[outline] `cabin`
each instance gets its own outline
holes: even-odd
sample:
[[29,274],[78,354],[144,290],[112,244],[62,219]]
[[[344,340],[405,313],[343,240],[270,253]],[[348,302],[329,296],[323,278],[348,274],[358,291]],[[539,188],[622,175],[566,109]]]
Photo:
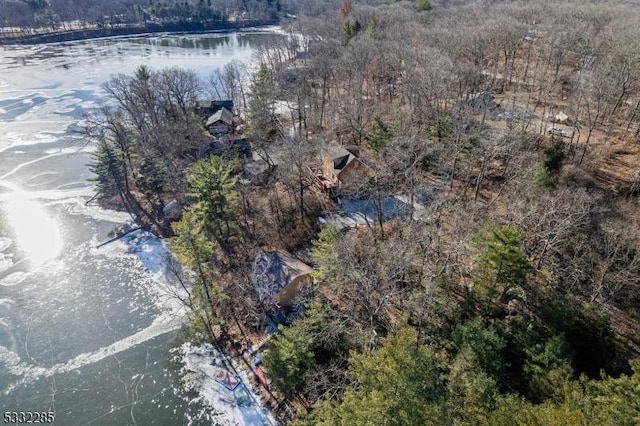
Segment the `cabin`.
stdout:
[[213,135],[219,135],[229,133],[233,130],[233,117],[232,113],[228,109],[223,107],[215,113],[208,118],[205,125],[209,132]]
[[322,188],[331,192],[335,195],[339,193],[341,188],[346,185],[348,186],[362,179],[362,172],[363,166],[359,158],[359,152],[356,148],[348,149],[339,145],[331,145],[321,149],[321,169],[314,173],[318,183]]
[[269,252],[260,250],[254,262],[252,273],[252,283],[261,301],[268,307],[276,311],[282,310],[293,305],[296,297],[303,284],[312,282],[310,275],[312,271],[311,267],[284,251],[280,250]]
[[234,104],[233,100],[202,100],[197,102],[195,109],[196,114],[202,117],[208,117],[214,114],[223,108],[225,108],[229,111],[233,112],[234,108]]

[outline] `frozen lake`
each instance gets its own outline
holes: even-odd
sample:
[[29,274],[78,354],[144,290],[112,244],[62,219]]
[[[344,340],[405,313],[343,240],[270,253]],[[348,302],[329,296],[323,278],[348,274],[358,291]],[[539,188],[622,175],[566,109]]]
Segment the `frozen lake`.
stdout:
[[[165,246],[158,240],[142,233],[127,241],[95,249],[115,225],[129,221],[127,215],[84,204],[94,194],[87,178],[92,147],[70,131],[88,108],[96,107],[103,98],[100,85],[115,73],[131,73],[143,63],[153,69],[176,66],[196,71],[201,77],[233,60],[249,61],[256,46],[274,36],[272,28],[253,32],[225,34],[147,36],[34,46],[5,46],[0,51],[0,402],[3,411],[54,411],[56,425],[107,425],[254,424],[263,418],[254,406],[252,416],[243,418],[232,399],[216,398],[228,406],[209,407],[203,397],[183,389],[185,350],[173,350],[184,342],[184,311],[173,295],[177,288],[164,274]],[[218,392],[205,379],[208,394]]]

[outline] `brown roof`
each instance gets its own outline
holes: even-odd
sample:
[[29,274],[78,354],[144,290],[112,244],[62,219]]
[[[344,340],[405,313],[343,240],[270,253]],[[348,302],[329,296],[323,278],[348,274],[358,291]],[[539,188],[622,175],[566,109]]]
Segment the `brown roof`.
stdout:
[[327,147],[323,149],[323,154],[329,158],[333,161],[333,169],[335,175],[338,176],[342,170],[343,170],[350,164],[358,158],[354,154],[343,147],[337,145],[333,145]]

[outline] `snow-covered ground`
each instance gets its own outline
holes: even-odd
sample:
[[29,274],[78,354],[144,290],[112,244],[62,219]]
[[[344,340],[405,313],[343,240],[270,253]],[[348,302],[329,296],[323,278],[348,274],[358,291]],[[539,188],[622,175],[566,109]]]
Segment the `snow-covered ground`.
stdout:
[[226,362],[234,362],[219,354],[210,344],[196,345],[185,343],[176,350],[176,354],[183,365],[182,371],[183,383],[186,388],[197,393],[199,400],[214,409],[211,420],[214,424],[227,425],[245,425],[249,426],[270,425],[276,425],[277,423],[266,408],[262,406],[259,397],[252,388],[249,381],[248,372],[238,369],[241,382],[234,390],[230,390],[215,380],[216,374],[222,371],[229,371]]
[[[351,228],[368,225],[373,226],[376,222],[376,211],[374,203],[371,199],[360,199],[344,198],[340,200],[340,211],[337,213],[333,213],[319,219],[321,224],[331,224],[341,229]],[[411,213],[411,204],[408,196],[402,195],[397,195],[382,199],[381,206],[382,220],[387,221],[391,219],[409,217]],[[428,213],[425,205],[432,200],[435,195],[436,188],[427,188],[416,192],[413,202],[413,220],[427,220]]]

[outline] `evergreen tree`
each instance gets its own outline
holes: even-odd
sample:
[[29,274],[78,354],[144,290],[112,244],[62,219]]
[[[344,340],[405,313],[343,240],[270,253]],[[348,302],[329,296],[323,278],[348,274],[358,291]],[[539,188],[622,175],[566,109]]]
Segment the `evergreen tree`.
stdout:
[[414,329],[406,327],[384,339],[381,348],[371,353],[352,353],[348,375],[352,381],[345,392],[341,404],[319,404],[313,424],[325,425],[440,425],[445,423],[442,410],[443,390],[437,361],[431,349],[426,346],[417,344],[417,333]]
[[365,140],[366,140],[369,148],[375,152],[379,151],[386,146],[391,138],[391,133],[386,124],[384,123],[379,115],[374,116],[373,130],[365,136]]
[[487,416],[494,408],[498,393],[496,381],[486,373],[479,363],[476,355],[469,345],[464,347],[453,360],[448,376],[447,393],[447,416],[454,419],[454,424],[469,425],[487,424]]
[[[280,130],[280,126],[274,112],[274,103],[275,99],[274,88],[274,84],[271,70],[262,62],[251,85],[251,99],[249,100],[247,114],[249,133],[263,153],[267,151],[266,146],[271,140]],[[267,154],[266,162],[271,163],[270,159]]]
[[640,425],[640,359],[637,358],[631,362],[632,375],[622,375],[617,379],[603,374],[602,380],[587,380],[583,377],[581,381],[586,390],[592,409],[586,412],[588,418],[595,419],[593,424],[627,426]]
[[357,20],[345,20],[342,25],[342,38],[341,42],[343,47],[346,47],[352,38],[356,36],[360,32],[361,28],[361,23]]
[[308,372],[312,369],[315,363],[314,356],[312,349],[313,345],[313,340],[312,336],[305,327],[291,326],[291,327],[280,327],[281,334],[277,336],[269,348],[264,357],[264,364],[267,370],[267,374],[277,388],[283,392],[287,397],[291,397],[293,394],[304,382]]
[[527,359],[525,363],[524,370],[528,377],[529,397],[535,401],[541,402],[552,397],[561,397],[557,394],[562,390],[562,384],[571,378],[573,374],[569,358],[567,345],[563,337],[559,335],[551,338],[543,344],[538,344],[526,349]]
[[631,376],[622,375],[619,379],[605,376],[598,380],[590,380],[583,376],[579,381],[567,380],[557,383],[557,390],[560,400],[548,400],[539,404],[532,404],[512,395],[499,398],[496,408],[489,416],[488,424],[498,426],[528,426],[532,425],[549,426],[585,425],[594,426],[634,426],[640,423],[640,361],[636,360],[631,363],[633,371]]
[[195,198],[196,202],[192,207],[194,218],[206,234],[213,237],[223,246],[228,244],[236,229],[236,215],[238,195],[235,189],[236,180],[233,176],[234,163],[229,163],[216,155],[207,159],[199,161],[193,165],[186,175],[190,190],[189,195]]
[[119,195],[126,206],[129,194],[128,189],[127,170],[126,165],[122,158],[121,152],[117,146],[105,139],[101,139],[98,143],[96,151],[92,155],[91,163],[89,165],[89,170],[96,175],[91,181],[95,183],[97,192],[105,196],[110,196]]
[[506,342],[497,329],[491,325],[486,327],[480,317],[457,326],[452,333],[451,339],[459,352],[464,352],[466,348],[470,349],[473,353],[478,364],[483,370],[495,378],[499,378],[504,367],[503,352],[506,346]]
[[204,328],[213,340],[220,336],[215,332],[215,328],[224,324],[215,314],[215,308],[228,300],[221,288],[215,285],[212,278],[213,272],[210,267],[210,261],[214,248],[213,243],[206,238],[202,229],[202,225],[192,211],[187,210],[181,220],[172,224],[172,228],[175,234],[170,241],[171,248],[178,261],[194,273],[190,297],[187,303],[193,315],[193,322],[192,327],[196,329]]
[[479,267],[475,282],[480,293],[490,297],[499,296],[499,300],[503,299],[512,288],[525,285],[529,266],[525,253],[521,247],[524,237],[523,233],[516,226],[499,226],[492,229],[483,244]]
[[336,276],[340,267],[340,261],[337,247],[343,236],[339,229],[334,226],[327,226],[319,233],[317,239],[313,240],[312,244],[311,255],[313,261],[316,265],[316,269],[312,273],[315,279],[321,281],[328,280]]
[[536,186],[540,188],[546,188],[552,186],[553,182],[553,179],[549,170],[543,163],[538,163],[535,167],[533,171],[533,181]]
[[135,180],[136,188],[143,193],[150,201],[152,193],[156,195],[160,203],[162,203],[162,194],[168,177],[166,169],[162,164],[160,164],[154,156],[149,154],[144,156],[138,168]]
[[416,10],[419,12],[427,11],[431,10],[432,6],[429,0],[418,0],[417,2],[417,6]]
[[565,143],[561,140],[555,140],[552,146],[545,150],[544,167],[550,172],[557,172],[561,167],[565,157],[564,148]]

